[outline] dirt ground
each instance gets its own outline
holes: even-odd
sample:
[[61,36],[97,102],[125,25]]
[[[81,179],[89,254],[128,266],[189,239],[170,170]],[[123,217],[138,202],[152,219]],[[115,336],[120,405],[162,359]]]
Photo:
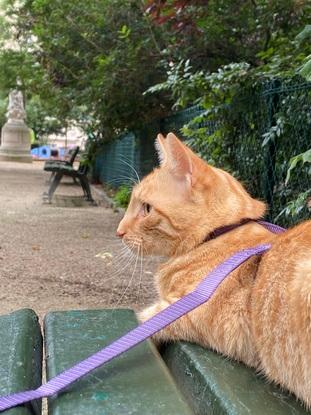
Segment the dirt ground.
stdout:
[[41,318],[49,311],[72,309],[82,309],[114,307],[128,307],[139,309],[151,302],[155,296],[152,274],[158,262],[152,259],[144,260],[137,258],[125,251],[115,234],[116,226],[123,215],[103,206],[91,206],[81,200],[82,190],[68,179],[57,189],[55,200],[51,205],[43,203],[42,194],[47,188],[48,173],[43,172],[43,162],[24,163],[0,162],[0,315],[25,307],[34,309]]

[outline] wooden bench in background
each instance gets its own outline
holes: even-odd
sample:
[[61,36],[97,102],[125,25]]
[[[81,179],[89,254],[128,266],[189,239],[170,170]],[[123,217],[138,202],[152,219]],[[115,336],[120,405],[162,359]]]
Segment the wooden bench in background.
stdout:
[[[50,171],[51,173],[48,183],[52,181],[53,177],[55,174],[54,167],[67,165],[68,166],[73,166],[74,163],[77,156],[79,152],[80,148],[79,146],[74,147],[68,151],[66,158],[68,158],[69,159],[61,160],[47,160],[44,164],[44,170],[46,171]],[[53,169],[52,171],[51,170],[51,168]]]
[[43,194],[44,199],[51,203],[52,201],[53,195],[59,184],[64,176],[71,177],[74,179],[78,180],[83,190],[85,199],[91,203],[95,203],[92,197],[89,183],[87,175],[88,171],[88,166],[80,162],[78,169],[74,169],[74,167],[70,165],[63,164],[59,165],[51,165],[44,170],[51,172],[53,175],[52,179],[49,185],[48,191]]
[[[49,415],[114,415],[118,414],[131,415],[182,415],[187,414],[210,415],[306,415],[304,408],[296,399],[267,382],[253,370],[196,345],[184,342],[167,345],[161,351],[164,361],[151,342],[147,341],[93,372],[74,384],[65,392],[48,400]],[[46,352],[46,363],[48,379],[100,349],[135,326],[137,322],[133,311],[125,309],[70,311],[48,313],[44,323]],[[6,316],[0,317],[0,325],[2,336],[0,357],[1,361],[0,394],[37,387],[41,377],[41,365],[42,351],[40,330],[35,314],[29,310],[21,310]],[[33,404],[16,408],[7,413],[11,415],[39,415],[40,403]]]

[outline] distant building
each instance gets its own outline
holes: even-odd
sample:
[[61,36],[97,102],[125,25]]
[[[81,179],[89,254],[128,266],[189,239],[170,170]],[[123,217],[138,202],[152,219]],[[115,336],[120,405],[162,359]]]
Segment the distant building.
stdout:
[[82,150],[84,149],[86,140],[87,138],[85,134],[80,128],[76,127],[71,127],[67,129],[67,131],[62,134],[54,135],[49,135],[47,143],[50,145],[59,149],[62,148],[66,149],[71,148],[75,146],[79,146]]

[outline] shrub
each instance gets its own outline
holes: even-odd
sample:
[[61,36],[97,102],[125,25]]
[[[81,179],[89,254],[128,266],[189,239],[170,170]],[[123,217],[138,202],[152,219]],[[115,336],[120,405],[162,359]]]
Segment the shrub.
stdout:
[[113,198],[117,205],[117,206],[125,208],[128,206],[130,200],[131,192],[131,188],[126,185],[122,185],[118,190]]

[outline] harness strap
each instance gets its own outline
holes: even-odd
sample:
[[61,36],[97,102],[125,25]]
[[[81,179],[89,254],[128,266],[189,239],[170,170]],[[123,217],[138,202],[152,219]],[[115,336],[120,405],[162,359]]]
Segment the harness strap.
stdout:
[[205,238],[203,242],[203,243],[215,239],[220,236],[224,234],[240,227],[251,222],[260,224],[270,231],[274,233],[280,233],[284,231],[284,228],[281,227],[265,221],[258,219],[245,218],[243,219],[237,223],[235,223],[217,228],[210,232]]
[[[254,247],[245,249],[236,253],[219,265],[214,268],[198,285],[195,290],[185,296],[148,320],[127,333],[106,347],[53,378],[35,390],[26,391],[12,394],[0,398],[0,411],[2,411],[38,398],[48,397],[60,392],[74,382],[98,367],[106,363],[150,337],[187,313],[193,310],[209,300],[223,280],[235,269],[252,256],[264,253],[271,248],[271,244],[262,244]],[[273,226],[273,233],[281,233],[285,229]]]

